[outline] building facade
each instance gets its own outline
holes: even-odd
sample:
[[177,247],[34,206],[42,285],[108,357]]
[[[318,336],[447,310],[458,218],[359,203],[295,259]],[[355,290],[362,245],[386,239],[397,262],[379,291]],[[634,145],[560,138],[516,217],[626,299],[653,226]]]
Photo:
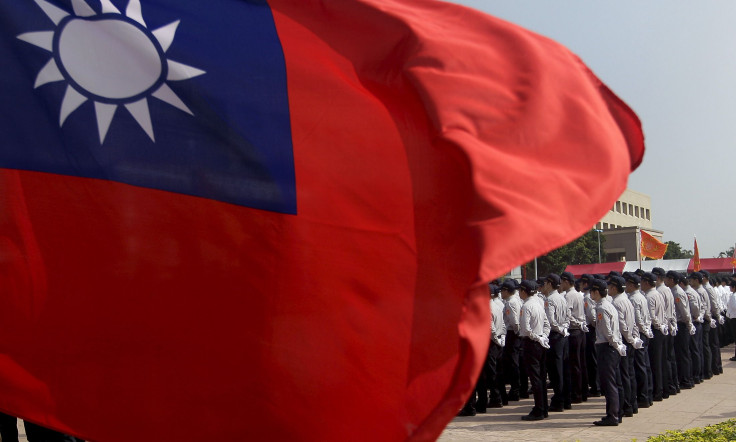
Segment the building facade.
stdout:
[[637,261],[639,257],[639,229],[643,230],[662,242],[663,232],[652,228],[652,221],[651,200],[650,196],[628,189],[619,197],[608,213],[594,226],[605,239],[603,247],[603,262],[630,261]]

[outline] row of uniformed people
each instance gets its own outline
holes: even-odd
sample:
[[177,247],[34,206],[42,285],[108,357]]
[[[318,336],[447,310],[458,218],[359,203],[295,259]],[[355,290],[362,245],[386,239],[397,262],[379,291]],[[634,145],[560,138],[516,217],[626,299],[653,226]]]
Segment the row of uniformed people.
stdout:
[[[613,425],[653,403],[722,372],[717,344],[721,305],[712,300],[717,291],[708,288],[708,273],[692,273],[689,278],[656,267],[652,273],[609,274],[607,282],[602,276],[584,275],[577,281],[568,271],[560,276],[552,274],[545,278],[538,292],[536,281],[524,281],[518,285],[512,280],[505,281],[500,288],[492,286],[493,336],[485,371],[478,383],[478,399],[474,411],[471,399],[459,414],[467,415],[485,411],[486,407],[497,407],[526,396],[529,381],[535,397],[535,407],[524,420],[542,420],[551,411],[561,411],[602,392],[607,396],[607,414],[597,425]],[[548,374],[554,393],[551,403],[547,402],[546,378]],[[733,302],[734,320],[732,324],[736,330],[736,295],[729,295]],[[611,323],[611,311],[616,314],[615,324]],[[584,295],[575,290],[575,284],[584,291]],[[511,388],[508,394],[505,389],[507,382]],[[595,338],[583,338],[585,332]],[[491,397],[485,400],[488,389]],[[690,287],[689,280],[697,287]]]

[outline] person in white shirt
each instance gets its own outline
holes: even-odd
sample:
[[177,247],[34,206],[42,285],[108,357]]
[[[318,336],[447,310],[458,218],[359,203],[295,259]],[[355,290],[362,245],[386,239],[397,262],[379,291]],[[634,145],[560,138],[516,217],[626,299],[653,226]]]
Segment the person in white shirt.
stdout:
[[647,301],[652,322],[653,336],[649,343],[649,356],[653,383],[650,387],[652,390],[650,397],[652,401],[660,401],[669,396],[663,376],[664,372],[663,366],[665,361],[663,352],[664,346],[664,339],[669,330],[669,326],[665,320],[664,309],[664,302],[661,295],[656,289],[656,276],[649,272],[645,272],[641,277],[641,288]]
[[601,388],[606,400],[606,414],[604,418],[593,423],[598,426],[617,426],[620,422],[620,406],[618,385],[620,381],[619,365],[621,356],[626,355],[626,348],[623,343],[619,328],[618,314],[615,307],[606,299],[607,283],[602,280],[594,280],[591,285],[591,297],[596,303],[596,341],[595,346],[598,358],[598,365]]
[[545,283],[540,291],[546,296],[545,309],[551,329],[549,337],[550,349],[547,353],[547,366],[549,377],[554,393],[550,401],[549,412],[560,412],[571,408],[571,382],[569,362],[569,344],[568,340],[569,310],[565,299],[558,291],[561,281],[557,274],[552,273],[545,278]]
[[502,356],[508,334],[504,319],[504,303],[501,298],[500,290],[497,286],[493,286],[491,290],[492,297],[491,304],[492,319],[491,326],[492,337],[489,349],[488,358],[486,365],[486,387],[490,392],[488,403],[488,408],[502,408],[501,389],[505,389],[505,383],[499,369],[502,360]]
[[681,276],[676,272],[671,270],[666,273],[665,280],[665,285],[670,288],[674,297],[675,311],[677,323],[676,333],[674,337],[675,355],[677,366],[677,373],[678,377],[676,385],[678,389],[688,389],[693,388],[689,381],[692,377],[691,369],[690,336],[695,334],[696,330],[692,323],[688,297],[684,290],[678,284]]
[[634,349],[633,355],[634,363],[634,374],[637,402],[633,403],[634,411],[637,412],[639,408],[648,408],[651,404],[650,396],[652,381],[652,377],[648,351],[648,347],[650,340],[653,336],[649,311],[646,299],[642,294],[640,290],[640,277],[632,272],[627,272],[623,274],[626,282],[625,290],[628,297],[634,308],[635,320],[639,333],[639,337],[643,342],[642,349]]
[[585,316],[584,301],[583,295],[575,289],[574,285],[575,281],[574,275],[569,272],[563,272],[560,276],[561,281],[560,286],[568,307],[569,313],[569,335],[568,340],[569,348],[569,352],[571,403],[582,403],[584,397],[587,398],[587,385],[583,384],[583,372],[585,368],[585,334],[588,330]]
[[[503,316],[507,331],[506,340],[506,344],[503,350],[502,361],[504,386],[501,392],[502,403],[507,405],[509,401],[516,401],[520,400],[521,393],[520,388],[520,364],[521,342],[519,335],[519,316],[522,303],[517,290],[516,285],[514,280],[506,280],[501,284],[500,289],[501,296],[504,304]],[[505,388],[505,382],[511,386],[507,395]]]
[[666,273],[662,267],[654,267],[651,272],[657,277],[656,287],[657,291],[661,294],[664,301],[664,311],[665,321],[668,327],[668,331],[665,335],[663,343],[663,382],[664,388],[668,395],[676,395],[679,391],[677,379],[678,379],[676,358],[674,348],[674,336],[678,330],[676,320],[674,296],[670,288],[664,282]]
[[550,325],[542,301],[535,295],[536,285],[534,281],[523,280],[520,285],[519,292],[523,303],[520,314],[520,333],[524,356],[524,367],[530,382],[534,398],[534,406],[530,413],[521,417],[522,420],[532,421],[544,419],[548,416],[545,357],[549,344]]
[[[729,324],[732,330],[732,334],[736,337],[736,279],[730,282],[730,295],[728,299],[727,306],[727,315],[729,319]],[[729,359],[732,361],[736,361],[736,349],[734,356]]]

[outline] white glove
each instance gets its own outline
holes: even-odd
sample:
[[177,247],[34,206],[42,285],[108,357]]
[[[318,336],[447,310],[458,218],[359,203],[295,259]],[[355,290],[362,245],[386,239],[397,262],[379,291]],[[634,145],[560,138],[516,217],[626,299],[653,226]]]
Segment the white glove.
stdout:
[[653,337],[653,333],[650,327],[646,331],[645,335],[650,339],[654,338]]
[[660,327],[660,331],[661,331],[663,335],[667,336],[669,333],[669,326],[668,328],[667,324],[662,324]]
[[541,345],[546,349],[548,349],[550,348],[548,336],[541,335],[537,337],[540,344]]
[[690,328],[689,334],[691,335],[695,335],[696,333],[696,329],[694,325],[692,324],[691,323]]
[[723,316],[720,316],[718,320],[718,323],[722,325],[725,323],[725,320]]
[[584,333],[588,333],[589,331],[588,326],[587,328],[587,323],[586,325],[585,323],[581,325],[581,329]]
[[618,352],[622,357],[626,356],[626,346],[623,344],[618,344],[617,348],[616,348]]
[[712,328],[716,328],[717,327],[716,323],[716,320],[715,319],[711,319],[710,323],[710,327]]
[[505,345],[506,335],[502,335],[498,340],[499,344],[499,346],[504,347]]
[[635,338],[632,344],[633,348],[635,349],[639,349],[643,348],[643,342],[639,337]]
[[676,324],[671,324],[670,327],[671,335],[674,336],[677,334],[678,328],[677,324],[675,323]]

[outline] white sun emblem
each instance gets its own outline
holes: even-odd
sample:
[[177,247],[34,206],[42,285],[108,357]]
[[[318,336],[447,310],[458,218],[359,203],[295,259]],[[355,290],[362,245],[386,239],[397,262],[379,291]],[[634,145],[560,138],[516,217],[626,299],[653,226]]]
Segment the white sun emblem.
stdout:
[[165,82],[170,81],[180,81],[203,75],[205,71],[167,59],[165,54],[173,41],[179,21],[175,21],[154,31],[149,31],[143,19],[139,0],[130,0],[124,15],[108,0],[101,0],[102,13],[98,14],[83,0],[72,0],[74,16],[44,0],[34,0],[56,26],[55,30],[20,34],[17,38],[51,52],[52,57],[36,76],[34,89],[51,82],[66,81],[67,87],[61,106],[59,121],[60,128],[68,116],[87,100],[93,100],[100,142],[103,143],[117,107],[123,105],[150,138],[155,141],[147,99],[149,95],[165,102],[191,115],[191,111]]

